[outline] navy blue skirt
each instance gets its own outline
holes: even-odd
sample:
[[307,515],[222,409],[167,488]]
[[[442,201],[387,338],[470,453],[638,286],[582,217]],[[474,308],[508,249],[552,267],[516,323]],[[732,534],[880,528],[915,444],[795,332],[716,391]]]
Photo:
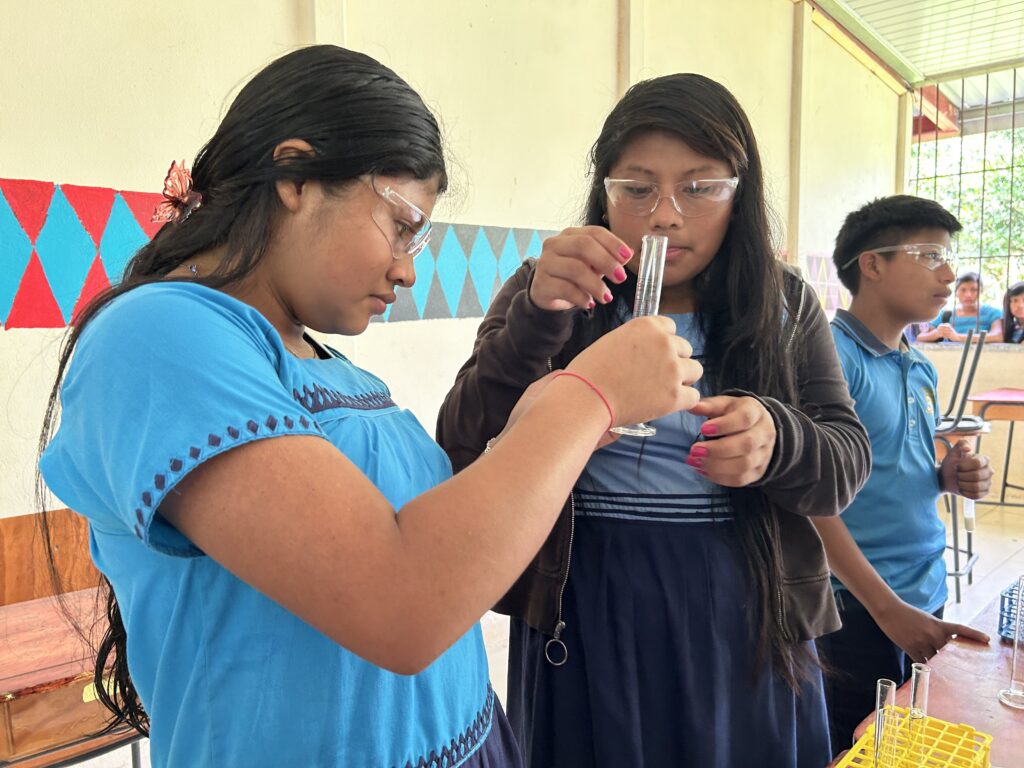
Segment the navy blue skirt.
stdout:
[[[508,720],[496,696],[493,701],[492,720],[490,732],[477,751],[462,762],[452,764],[464,768],[523,768],[524,765],[517,742]],[[428,768],[442,768],[450,764],[437,759],[436,766],[434,762],[427,763]]]
[[769,667],[755,677],[753,632],[746,604],[754,598],[743,569],[732,522],[665,523],[578,516],[569,578],[564,600],[566,663],[556,668],[545,660],[544,645],[550,638],[516,619],[511,623],[508,692],[508,716],[529,768],[647,767],[689,765],[705,768],[823,768],[831,757],[821,674],[815,674],[797,696]]

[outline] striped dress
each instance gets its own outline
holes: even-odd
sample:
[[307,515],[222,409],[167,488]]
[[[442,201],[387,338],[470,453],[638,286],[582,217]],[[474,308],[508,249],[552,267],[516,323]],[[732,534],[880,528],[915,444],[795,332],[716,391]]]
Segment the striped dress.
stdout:
[[[552,658],[566,661],[558,667],[546,660],[545,649],[551,638],[514,619],[511,626],[508,698],[509,718],[530,767],[563,768],[691,765],[703,768],[736,768],[749,765],[785,768],[821,768],[831,759],[821,679],[809,682],[798,696],[770,670],[756,677],[753,662],[755,641],[747,607],[755,598],[744,571],[728,493],[684,463],[704,419],[679,412],[654,422],[658,435],[644,439],[625,437],[593,455],[573,494],[574,521],[569,574],[562,597],[563,647],[547,648]],[[695,315],[670,315],[699,360],[703,345]]]

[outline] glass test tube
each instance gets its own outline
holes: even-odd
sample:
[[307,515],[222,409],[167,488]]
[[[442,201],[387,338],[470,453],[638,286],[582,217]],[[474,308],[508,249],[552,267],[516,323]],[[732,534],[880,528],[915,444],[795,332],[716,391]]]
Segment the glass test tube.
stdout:
[[927,744],[926,727],[930,676],[931,668],[923,663],[912,663],[911,696],[909,711],[909,730],[911,765],[924,765],[930,753],[930,749]]
[[[658,314],[668,240],[666,236],[647,235],[643,237],[638,273],[633,315],[635,317],[653,316]],[[644,437],[656,435],[656,428],[642,422],[640,423],[613,427],[611,431],[619,434]]]
[[976,517],[975,500],[967,498],[962,498],[963,508],[964,526],[966,532],[970,533],[975,530]]
[[874,765],[878,768],[897,768],[896,751],[898,720],[895,708],[896,683],[890,679],[882,678],[877,680],[876,689],[876,699],[874,745]]
[[1024,709],[1024,617],[1024,574],[1018,579],[1015,606],[1015,613],[1009,687],[1000,691],[998,695],[999,701],[1005,705],[1019,709]]
[[927,716],[929,685],[931,668],[923,663],[913,663],[912,668],[910,718],[923,718]]

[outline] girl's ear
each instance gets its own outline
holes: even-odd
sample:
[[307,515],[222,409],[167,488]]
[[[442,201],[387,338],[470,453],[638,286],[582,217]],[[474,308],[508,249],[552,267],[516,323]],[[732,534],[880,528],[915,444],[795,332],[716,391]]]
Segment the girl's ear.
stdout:
[[[301,205],[304,182],[300,180],[293,180],[283,179],[276,182],[275,186],[280,200],[285,209],[293,213],[297,211]],[[301,139],[287,139],[276,146],[273,153],[274,164],[287,162],[288,158],[306,155],[315,155],[315,151],[309,143]]]

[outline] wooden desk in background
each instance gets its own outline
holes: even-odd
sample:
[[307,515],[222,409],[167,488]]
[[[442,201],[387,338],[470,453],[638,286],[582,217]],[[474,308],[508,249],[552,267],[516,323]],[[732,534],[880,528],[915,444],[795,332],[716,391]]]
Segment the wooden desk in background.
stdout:
[[[998,692],[1009,684],[1012,646],[998,636],[999,602],[998,596],[969,624],[991,635],[992,640],[989,646],[955,638],[927,663],[932,669],[929,691],[928,715],[957,724],[965,724],[993,736],[991,758],[992,768],[1021,768],[1024,764],[1024,711],[1008,707],[998,702]],[[909,681],[897,691],[897,706],[908,706],[910,697]],[[856,736],[860,736],[874,717],[872,712],[857,729]]]
[[974,414],[987,421],[1008,421],[1009,425],[1001,487],[998,503],[994,499],[979,502],[1018,507],[1024,507],[1024,503],[1005,501],[1006,489],[1024,490],[1024,486],[1011,483],[1008,476],[1013,445],[1014,429],[1016,421],[1024,421],[1024,389],[1010,388],[1002,388],[972,395],[968,398]]
[[[99,739],[91,737],[106,724],[108,712],[96,698],[92,684],[94,659],[91,652],[64,617],[52,597],[0,606],[0,767],[34,768],[51,765],[86,753],[91,755],[132,742],[138,735],[132,730],[120,730]],[[95,617],[96,588],[66,594],[69,608],[75,616]]]

